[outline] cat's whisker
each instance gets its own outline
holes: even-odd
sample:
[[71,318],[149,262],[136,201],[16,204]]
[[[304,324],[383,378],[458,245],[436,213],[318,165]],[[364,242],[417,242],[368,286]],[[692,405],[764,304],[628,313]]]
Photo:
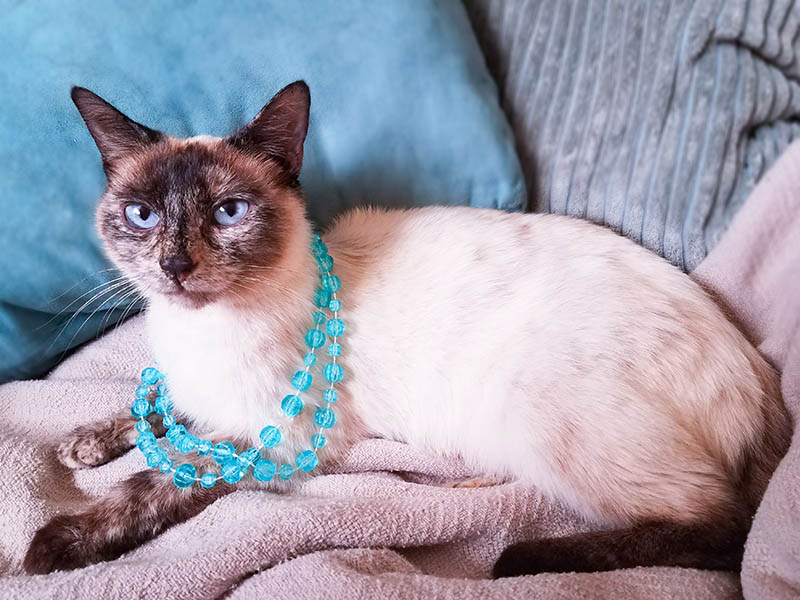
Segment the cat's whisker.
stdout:
[[[106,310],[106,304],[112,300],[120,294],[125,294],[130,290],[123,288],[116,291],[111,297],[107,298],[87,316],[78,328],[68,342],[65,350],[62,354],[62,358],[69,349],[80,332],[87,323],[92,319],[95,314],[101,310]],[[132,283],[128,282],[130,285],[134,285]]]
[[101,304],[101,306],[109,299],[114,297],[117,293],[113,291],[127,285],[132,285],[132,283],[126,280],[115,283],[97,293],[74,312],[60,330],[46,350],[46,352],[49,352],[64,332],[70,325],[75,318],[87,307],[93,302],[97,300],[106,294],[114,292],[110,297],[105,299]]
[[91,277],[100,274],[114,271],[119,272],[119,270],[115,267],[110,267],[112,268],[103,269],[95,271],[86,275],[86,276],[74,283],[68,288],[59,294],[50,299],[49,302],[51,304]]
[[263,291],[246,285],[240,282],[242,278],[250,282],[262,284],[263,286],[278,290],[287,295],[303,302],[308,302],[308,299],[297,292],[289,288],[278,282],[267,279],[252,278],[245,276],[241,276],[240,278],[235,284],[252,292],[256,293]]
[[123,312],[120,318],[116,324],[113,331],[116,331],[125,320],[129,312],[137,303],[141,301],[146,304],[146,299],[141,293],[137,293],[135,298],[126,308]]
[[[114,302],[113,306],[107,309],[106,310],[106,314],[100,325],[98,329],[98,335],[107,327],[112,316],[114,311],[123,303],[132,296],[137,293],[137,289],[134,287],[133,289],[126,291],[122,297]],[[129,305],[124,308],[129,308]]]
[[94,287],[76,298],[66,306],[44,323],[38,326],[34,331],[37,331],[45,327],[64,313],[69,310],[69,308],[79,301],[100,288],[119,282],[125,279],[123,275],[106,282],[104,282]]

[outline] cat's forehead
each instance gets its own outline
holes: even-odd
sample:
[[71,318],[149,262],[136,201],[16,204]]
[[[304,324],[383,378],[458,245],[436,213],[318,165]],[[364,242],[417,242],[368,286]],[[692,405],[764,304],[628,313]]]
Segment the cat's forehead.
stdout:
[[109,182],[109,189],[115,196],[157,204],[188,197],[198,202],[209,201],[236,195],[260,195],[268,192],[272,185],[278,183],[279,171],[262,160],[256,160],[236,150],[222,139],[209,136],[198,136],[186,139],[168,138],[140,153],[130,156],[113,175]]

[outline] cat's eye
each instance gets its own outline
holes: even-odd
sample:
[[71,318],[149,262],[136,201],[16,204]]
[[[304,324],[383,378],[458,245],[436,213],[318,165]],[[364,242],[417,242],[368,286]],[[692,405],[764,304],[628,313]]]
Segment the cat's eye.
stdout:
[[250,204],[246,201],[237,199],[227,201],[217,207],[214,211],[214,218],[219,225],[228,226],[238,223],[247,213]]
[[159,217],[156,213],[146,206],[141,204],[132,203],[126,205],[124,209],[125,218],[132,227],[140,229],[150,229],[156,226],[159,221]]

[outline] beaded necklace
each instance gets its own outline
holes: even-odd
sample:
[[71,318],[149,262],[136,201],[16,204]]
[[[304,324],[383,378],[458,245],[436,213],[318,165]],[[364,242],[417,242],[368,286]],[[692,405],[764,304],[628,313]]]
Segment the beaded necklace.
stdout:
[[[337,418],[330,405],[338,400],[335,385],[343,379],[345,373],[337,361],[342,349],[337,339],[344,333],[345,325],[338,315],[342,305],[336,294],[341,287],[341,280],[332,273],[333,261],[319,235],[313,234],[311,249],[318,266],[321,288],[315,292],[314,303],[317,308],[326,309],[334,316],[330,319],[319,309],[312,314],[314,327],[305,334],[305,343],[310,350],[303,357],[304,368],[295,372],[291,381],[294,390],[282,399],[281,408],[284,415],[292,419],[301,413],[304,406],[302,395],[311,388],[313,378],[310,371],[317,361],[317,350],[325,344],[327,334],[332,339],[327,349],[330,361],[321,371],[328,385],[322,394],[324,405],[317,408],[313,418],[318,430],[310,436],[310,447],[297,455],[296,465],[283,464],[278,467],[275,462],[262,455],[262,450],[273,448],[282,441],[281,425],[267,425],[259,432],[261,446],[238,451],[232,442],[224,441],[214,444],[191,434],[171,415],[172,405],[164,375],[153,367],[146,367],[141,374],[141,383],[136,390],[131,412],[137,420],[136,429],[139,433],[135,443],[144,455],[148,466],[172,476],[174,484],[180,488],[186,488],[198,481],[205,488],[213,487],[220,479],[233,485],[250,473],[257,481],[268,482],[277,474],[281,480],[290,480],[297,471],[309,472],[316,468],[319,462],[318,453],[327,444],[323,431],[334,427]],[[166,439],[178,453],[211,456],[220,467],[220,473],[206,472],[199,476],[194,465],[187,462],[177,466],[164,447],[160,447],[147,418],[153,412],[162,416],[163,425],[167,428]]]

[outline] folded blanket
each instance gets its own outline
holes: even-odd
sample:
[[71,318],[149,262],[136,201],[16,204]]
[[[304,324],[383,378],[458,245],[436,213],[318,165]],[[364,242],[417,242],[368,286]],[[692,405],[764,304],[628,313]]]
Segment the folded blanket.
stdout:
[[[21,562],[32,533],[56,512],[72,509],[107,491],[116,482],[144,467],[142,457],[134,451],[100,468],[71,472],[57,464],[52,448],[73,426],[110,415],[128,404],[138,371],[150,361],[139,317],[78,352],[44,380],[11,383],[0,387],[0,598],[159,598],[341,597],[420,598],[741,598],[788,598],[800,595],[800,441],[798,435],[771,482],[748,542],[741,581],[735,574],[672,568],[641,568],[597,574],[549,574],[494,581],[488,579],[492,564],[504,547],[517,540],[585,531],[589,526],[533,489],[514,483],[476,489],[453,489],[442,484],[471,475],[456,462],[425,455],[404,444],[372,439],[354,447],[339,470],[312,478],[291,495],[241,490],[221,499],[198,515],[119,559],[77,570],[41,576],[21,575]],[[795,418],[800,408],[800,147],[793,144],[755,191],[728,233],[695,274],[737,318],[748,335],[783,372],[783,393]]]

